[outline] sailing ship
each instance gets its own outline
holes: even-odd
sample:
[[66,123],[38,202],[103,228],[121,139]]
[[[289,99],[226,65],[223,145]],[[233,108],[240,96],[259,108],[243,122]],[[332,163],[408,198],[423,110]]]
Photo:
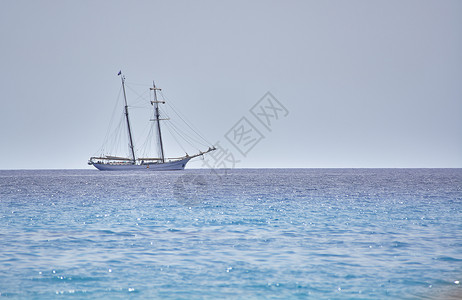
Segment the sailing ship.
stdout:
[[200,151],[193,155],[188,155],[187,152],[184,156],[173,158],[169,158],[165,157],[164,147],[162,137],[161,125],[160,121],[168,120],[168,118],[161,118],[159,104],[165,104],[166,100],[158,100],[157,93],[162,90],[154,84],[150,89],[153,93],[153,98],[150,103],[154,111],[154,118],[150,119],[155,124],[157,143],[160,157],[137,157],[134,144],[133,132],[129,116],[129,108],[126,95],[125,78],[120,70],[118,74],[121,78],[124,101],[124,116],[126,127],[128,134],[128,142],[129,157],[117,156],[107,154],[103,155],[90,157],[88,164],[93,166],[102,171],[118,171],[141,170],[158,171],[179,170],[183,170],[188,162],[193,158],[201,156],[217,149],[213,145],[204,151]]

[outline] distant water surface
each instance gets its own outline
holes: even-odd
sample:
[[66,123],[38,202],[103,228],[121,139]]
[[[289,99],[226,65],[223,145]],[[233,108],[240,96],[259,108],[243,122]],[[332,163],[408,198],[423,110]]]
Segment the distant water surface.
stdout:
[[94,170],[0,171],[0,295],[17,299],[82,298],[114,299],[137,298],[188,299],[306,299],[461,299],[462,293],[462,169],[238,169],[234,170],[188,170],[177,172],[102,172]]

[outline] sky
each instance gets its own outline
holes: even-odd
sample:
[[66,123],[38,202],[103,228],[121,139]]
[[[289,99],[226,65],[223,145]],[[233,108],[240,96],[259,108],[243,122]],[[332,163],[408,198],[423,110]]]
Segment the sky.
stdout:
[[[86,169],[88,158],[98,151],[105,136],[120,89],[119,69],[123,71],[128,82],[148,84],[154,81],[210,142],[219,144],[224,153],[233,154],[236,168],[385,168],[462,167],[462,1],[400,1],[162,1],[48,1],[2,0],[0,4],[0,102],[0,169]],[[233,139],[236,129],[253,128],[248,145]],[[190,168],[203,168],[203,162],[196,160],[189,163]],[[276,109],[268,110],[268,103],[275,105]]]

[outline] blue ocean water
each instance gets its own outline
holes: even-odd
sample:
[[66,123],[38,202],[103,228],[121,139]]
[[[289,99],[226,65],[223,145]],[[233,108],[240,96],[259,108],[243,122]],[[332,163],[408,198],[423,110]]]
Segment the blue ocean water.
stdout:
[[81,298],[110,299],[142,298],[183,299],[306,299],[462,299],[462,169],[237,169],[233,170],[188,170],[177,172],[102,172],[94,170],[0,171],[0,295],[20,299]]

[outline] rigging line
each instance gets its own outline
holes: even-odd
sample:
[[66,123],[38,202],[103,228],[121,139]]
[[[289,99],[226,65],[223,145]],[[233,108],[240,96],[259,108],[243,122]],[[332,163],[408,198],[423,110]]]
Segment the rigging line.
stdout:
[[[168,106],[170,106],[175,113],[176,114],[177,114],[184,123],[189,127],[201,138],[209,145],[212,145],[212,143],[211,143],[200,134],[198,128],[194,129],[192,124],[178,109],[175,109],[175,106],[172,101],[171,101],[160,91],[161,96],[168,101],[166,102]],[[186,118],[186,122],[185,120]]]
[[[186,137],[189,136],[186,134],[181,132],[181,130],[177,129],[176,128],[176,124],[175,126],[174,122],[166,122],[165,124],[167,128],[168,128],[170,133],[180,146],[182,147],[177,138],[177,134],[180,137],[194,148],[197,149],[197,146],[193,145],[192,145],[190,140],[188,141]],[[162,114],[168,117],[168,114],[164,112]],[[171,129],[172,129],[177,133],[175,134],[173,133]]]
[[[199,144],[202,146],[207,147],[208,145],[201,142],[196,139],[192,138],[192,137],[187,135],[187,134],[174,124],[170,124],[181,137],[186,141],[191,144]],[[197,145],[193,145],[194,148],[198,149],[198,147]]]
[[[196,148],[198,147],[194,145],[189,141],[182,136],[182,137],[186,143],[188,143],[191,147],[200,152],[200,149]],[[171,127],[176,133],[177,134],[181,136],[181,134],[177,132],[177,131],[173,126]],[[171,124],[170,124],[166,127],[169,128]],[[181,145],[179,146],[183,148]],[[173,133],[172,135],[174,136]],[[175,136],[174,138],[176,139]]]
[[186,117],[182,115],[179,111],[176,110],[174,105],[169,101],[168,104],[169,106],[176,115],[191,129],[193,133],[194,133],[200,138],[207,144],[210,145],[211,143],[200,134],[198,129],[193,128],[190,121],[186,119]]
[[[169,125],[176,129],[175,130],[184,140],[188,140],[191,143],[195,143],[205,147],[207,147],[211,144],[206,144],[202,141],[199,140],[195,138],[186,131],[184,130],[174,122],[170,122]],[[197,149],[197,145],[193,147]]]
[[198,148],[196,144],[195,146],[194,143],[199,144],[206,147],[209,146],[201,142],[189,135],[187,134],[189,133],[185,132],[178,126],[173,122],[171,122],[170,121],[169,126],[172,126],[180,137],[187,142],[192,146],[197,149]]
[[183,122],[184,123],[190,128],[195,135],[201,139],[202,139],[202,141],[209,145],[211,145],[211,143],[207,140],[197,131],[186,121],[181,117],[181,115],[176,112],[172,106],[172,109],[180,118]]
[[187,119],[185,115],[183,115],[180,111],[174,104],[174,102],[169,99],[164,95],[162,91],[158,91],[161,95],[166,101],[166,103],[175,114],[189,127],[191,127],[191,130],[193,130],[193,132],[199,136],[200,136],[199,131],[197,128],[192,128],[193,127],[192,122],[191,122]]
[[[117,155],[119,152],[119,147],[118,145],[120,144],[122,128],[123,127],[119,126],[118,130],[114,133],[113,144],[108,148],[109,154]],[[122,125],[124,120],[121,117],[121,121],[120,125]]]
[[[151,84],[139,83],[128,81],[128,84],[133,85],[140,86],[149,87],[153,86]],[[124,82],[127,84],[127,81]]]
[[135,141],[137,145],[138,143],[138,142],[142,141],[142,140],[145,135],[145,134],[151,126],[150,125],[149,123],[146,123],[142,131],[141,132],[141,133],[137,138]]
[[103,144],[101,148],[102,153],[109,152],[113,150],[114,146],[114,140],[116,140],[117,136],[121,130],[121,124],[124,122],[123,115],[122,113],[119,118],[119,120],[118,125],[113,128],[111,127],[113,130],[108,132],[107,138],[103,141]]
[[176,142],[185,153],[187,153],[186,149],[184,148],[178,140],[170,127],[170,125],[167,125],[166,127],[168,131],[169,131],[171,136],[173,137]]
[[111,147],[114,154],[120,153],[119,152],[119,151],[122,139],[122,136],[126,136],[126,127],[124,126],[125,122],[124,117],[123,115],[122,118],[121,118],[116,132],[115,133],[114,145]]
[[141,155],[140,157],[149,157],[149,154],[152,147],[152,138],[151,140],[153,130],[153,126],[147,126],[149,127],[149,131],[147,135],[147,137],[142,145],[140,146],[139,151]]
[[[177,139],[176,135],[177,135],[183,139],[185,141],[190,144],[193,148],[197,148],[197,146],[191,145],[190,141],[187,140],[187,134],[182,134],[181,130],[177,129],[177,127],[175,124],[175,122],[166,122],[165,124],[167,128],[168,128],[170,133],[177,142],[181,145]],[[170,118],[169,117],[168,113],[161,111],[162,112],[162,116],[165,116],[166,118]],[[173,134],[172,129],[177,133],[175,134]]]
[[123,130],[122,129],[122,125],[124,120],[122,114],[122,117],[121,117],[118,125],[112,133],[109,138],[105,145],[103,147],[104,152],[101,154],[112,154],[110,153],[116,154],[119,148],[115,148],[120,144],[120,137]]
[[[129,86],[125,85],[127,88],[137,96],[133,101],[134,106],[135,105],[139,104],[137,103],[142,101],[145,102],[149,102],[146,99],[146,94],[149,93],[150,90],[146,90],[142,93],[141,94],[139,93],[134,89]],[[130,107],[132,107],[131,104]]]
[[[188,121],[184,115],[182,118],[182,114],[178,111],[176,110],[174,104],[169,100],[168,99],[167,103],[170,108],[183,122],[192,132],[190,133],[193,133],[199,138],[203,140],[201,141],[196,140],[198,139],[192,138],[192,134],[185,133],[185,131],[181,130],[183,133],[196,142],[204,146],[208,146],[213,145],[198,132],[200,130],[193,128],[190,124],[189,119]],[[161,92],[163,91],[159,91],[161,95],[161,97],[165,100],[167,100],[167,97]],[[180,131],[180,128],[175,124],[173,124],[174,122],[171,124],[176,126]],[[162,111],[165,113],[164,109]]]
[[103,145],[100,147],[103,148],[104,146],[104,145],[107,141],[111,132],[112,125],[114,120],[116,109],[119,106],[120,98],[122,90],[122,85],[119,89],[119,94],[118,92],[117,100],[113,108],[112,112],[111,117],[108,128],[107,128],[105,136],[103,140]]
[[[190,132],[189,133],[186,127],[186,130],[182,129],[177,123],[172,121],[168,123],[176,127],[182,134],[179,135],[184,139],[186,139],[185,136],[187,136],[190,140],[195,142],[201,145],[206,147],[211,145],[209,143],[205,143],[204,145],[204,141],[201,141],[193,137],[193,134],[190,134]],[[162,113],[168,116],[168,114],[163,110],[161,110]],[[191,132],[191,133],[195,133],[193,132],[195,131]],[[195,149],[197,147],[196,145]],[[206,140],[205,142],[207,142]]]
[[147,140],[148,144],[148,146],[146,149],[146,150],[145,156],[148,156],[149,158],[149,154],[150,152],[153,157],[155,152],[155,146],[153,146],[154,140],[154,126],[150,126],[150,129]]
[[134,109],[145,109],[149,107],[147,106],[129,106],[129,108]]

